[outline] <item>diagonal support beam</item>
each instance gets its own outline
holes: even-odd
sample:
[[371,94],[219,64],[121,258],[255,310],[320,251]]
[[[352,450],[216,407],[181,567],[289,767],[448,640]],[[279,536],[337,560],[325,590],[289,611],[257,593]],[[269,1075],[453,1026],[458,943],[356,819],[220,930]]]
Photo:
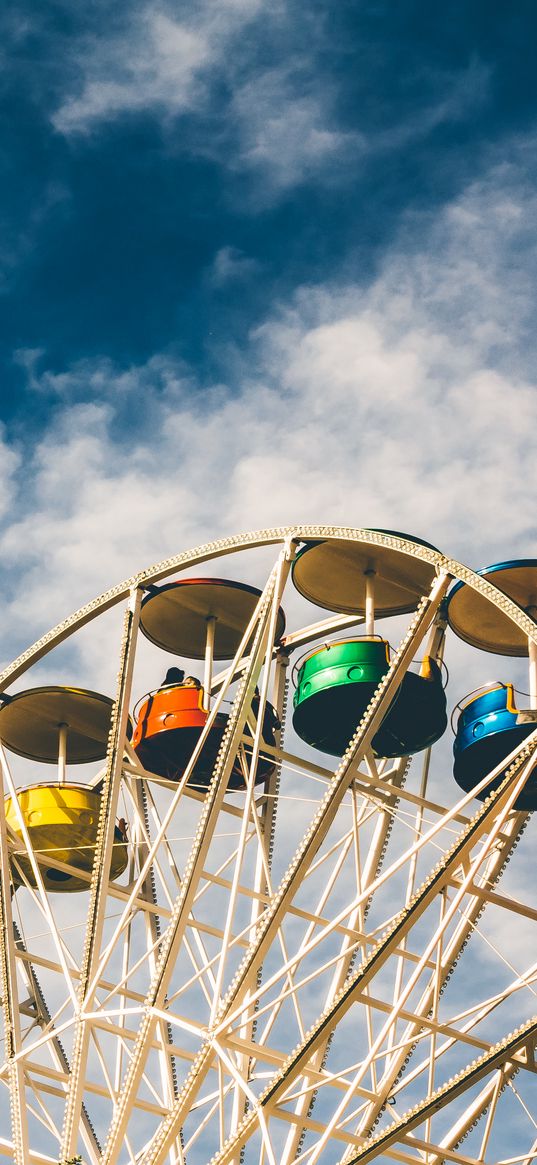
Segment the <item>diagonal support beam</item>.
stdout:
[[[360,1124],[359,1131],[362,1136],[368,1135],[384,1107],[405,1064],[408,1054],[419,1034],[422,1024],[431,1013],[434,999],[434,975],[430,980],[416,1006],[416,1021],[409,1024],[400,1041],[400,1048],[391,1057],[379,1082],[375,1100],[368,1108]],[[475,893],[475,885],[470,888],[471,896],[467,907],[442,955],[440,970],[440,985],[444,985],[464,946],[470,937],[485,904],[483,899]],[[489,887],[497,881],[520,834],[524,818],[522,814],[516,814],[506,824],[502,832],[502,840],[494,846],[488,858],[483,877],[483,885]]]
[[529,1042],[537,1037],[537,1017],[534,1016],[526,1023],[497,1043],[487,1052],[470,1064],[445,1084],[423,1099],[391,1126],[372,1138],[357,1151],[352,1150],[343,1157],[339,1165],[364,1165],[379,1158],[383,1151],[400,1142],[403,1137],[482,1080],[487,1075],[506,1064]]
[[[243,676],[231,711],[212,779],[207,792],[195,839],[185,871],[181,888],[174,905],[171,921],[163,937],[155,975],[148,994],[138,1037],[111,1124],[102,1159],[102,1165],[112,1165],[117,1159],[128,1123],[130,1108],[140,1083],[156,1020],[155,1008],[163,1008],[178,950],[181,944],[218,817],[230,774],[244,729],[254,692],[265,656],[272,651],[269,635],[273,607],[279,605],[281,595],[291,564],[291,555],[286,550],[282,552],[258,604],[257,625],[248,668]],[[170,1145],[177,1135],[182,1123],[178,1122],[170,1139]],[[249,629],[244,637],[249,639]]]
[[66,1104],[62,1137],[62,1156],[67,1159],[75,1155],[77,1148],[91,1029],[82,1012],[91,1006],[93,991],[88,997],[88,988],[92,982],[99,957],[104,929],[108,882],[113,849],[123,756],[129,710],[129,704],[142,595],[141,589],[137,588],[131,595],[125,615],[117,690],[108,744],[106,770],[102,789],[98,830],[90,888],[85,945],[80,975],[79,1006],[71,1065],[71,1075]]
[[[361,873],[360,881],[362,890],[366,889],[379,873],[383,854],[391,830],[393,819],[391,811],[398,801],[394,792],[386,802],[386,807],[380,810],[365,864]],[[335,968],[325,1002],[325,1007],[329,1006],[342,988],[355,959],[355,949],[354,940],[349,933],[343,938],[340,959]],[[298,1123],[290,1131],[283,1152],[281,1165],[291,1165],[299,1151],[304,1131]],[[331,1041],[331,1032],[317,1050],[308,1067],[308,1071],[303,1080],[307,1088],[311,1082],[311,1069],[320,1070],[326,1061]],[[349,920],[349,929],[363,930],[370,903],[366,901],[355,908]],[[309,1116],[314,1104],[315,1097],[305,1090],[295,1105],[295,1115]],[[406,778],[410,758],[404,757],[399,762],[396,773],[392,778],[392,784],[401,785]]]

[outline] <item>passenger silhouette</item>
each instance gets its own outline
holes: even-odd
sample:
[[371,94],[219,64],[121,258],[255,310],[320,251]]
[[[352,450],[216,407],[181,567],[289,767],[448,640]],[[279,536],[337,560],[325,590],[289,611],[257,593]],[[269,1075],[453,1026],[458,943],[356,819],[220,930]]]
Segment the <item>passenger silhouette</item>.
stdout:
[[164,687],[182,684],[184,679],[184,670],[175,666],[168,669],[162,685]]
[[[262,734],[265,743],[275,745],[275,732],[281,728],[281,722],[278,717],[273,706],[266,700],[263,719]],[[252,710],[257,720],[260,706],[260,695],[258,687],[256,687],[252,701]]]
[[126,842],[128,841],[128,827],[125,818],[122,817],[118,819],[117,826],[121,834],[123,841]]

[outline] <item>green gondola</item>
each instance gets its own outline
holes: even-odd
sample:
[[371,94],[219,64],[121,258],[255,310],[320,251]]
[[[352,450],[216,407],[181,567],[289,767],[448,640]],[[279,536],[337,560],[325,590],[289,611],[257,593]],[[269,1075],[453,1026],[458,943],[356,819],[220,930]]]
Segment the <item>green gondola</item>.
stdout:
[[[343,754],[377,687],[389,668],[389,644],[379,637],[363,637],[326,644],[310,653],[300,664],[294,700],[293,726],[300,738],[313,747],[331,755],[339,756]],[[373,740],[373,750],[377,756],[391,758],[419,752],[440,738],[447,726],[446,701],[440,668],[436,661],[426,655],[419,674],[407,671]]]

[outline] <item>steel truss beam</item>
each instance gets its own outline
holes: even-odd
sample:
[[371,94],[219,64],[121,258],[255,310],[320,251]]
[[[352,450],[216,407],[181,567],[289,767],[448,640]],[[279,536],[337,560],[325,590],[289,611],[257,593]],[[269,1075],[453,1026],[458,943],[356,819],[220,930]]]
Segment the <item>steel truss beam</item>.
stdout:
[[[508,1064],[522,1049],[533,1046],[537,1037],[537,1015],[494,1045],[490,1050],[474,1061],[445,1084],[426,1097],[387,1129],[371,1138],[357,1151],[351,1150],[341,1160],[340,1165],[364,1165],[377,1159],[380,1153],[395,1144],[435,1113],[479,1082],[491,1072]],[[432,1146],[434,1150],[440,1146]]]

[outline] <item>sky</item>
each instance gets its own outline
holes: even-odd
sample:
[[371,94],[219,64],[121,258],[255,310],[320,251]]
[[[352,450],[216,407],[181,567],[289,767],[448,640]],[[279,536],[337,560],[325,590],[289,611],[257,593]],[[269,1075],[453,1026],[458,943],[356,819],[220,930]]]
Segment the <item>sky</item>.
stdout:
[[21,0],[1,15],[0,354],[2,365],[0,489],[4,662],[63,615],[133,571],[204,540],[277,523],[316,522],[396,528],[423,538],[474,566],[535,554],[534,483],[537,106],[533,53],[537,18],[533,3],[466,0],[442,6],[411,0],[398,4],[360,0],[204,0],[78,5]]
[[[63,617],[134,571],[207,540],[277,524],[322,523],[395,529],[423,539],[476,568],[515,557],[536,557],[535,522],[537,379],[535,308],[537,300],[537,11],[533,0],[398,0],[138,0],[83,3],[19,1],[0,12],[0,526],[2,666]],[[71,678],[112,693],[117,658],[103,662],[108,623],[85,641],[84,671]],[[466,690],[495,673],[477,657],[466,673]]]

